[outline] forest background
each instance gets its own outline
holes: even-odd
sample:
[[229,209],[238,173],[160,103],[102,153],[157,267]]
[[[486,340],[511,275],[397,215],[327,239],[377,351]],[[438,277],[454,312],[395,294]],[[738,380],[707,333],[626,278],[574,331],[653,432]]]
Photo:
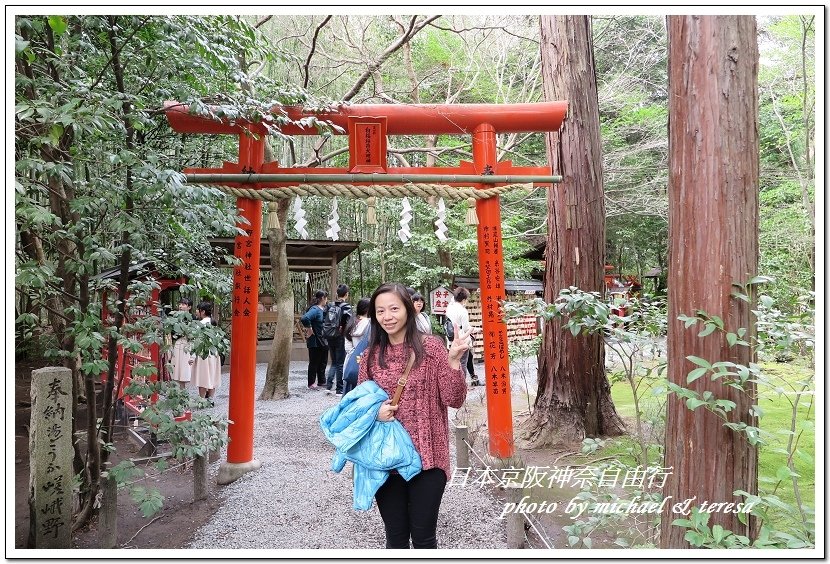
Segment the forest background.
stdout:
[[[98,81],[90,88],[76,83],[38,84],[37,99],[15,115],[21,126],[49,117],[54,123],[47,131],[19,129],[16,175],[67,173],[65,161],[52,165],[19,153],[30,138],[49,150],[59,140],[79,156],[89,180],[75,178],[75,212],[90,215],[88,230],[99,227],[88,246],[90,274],[117,263],[123,215],[115,212],[129,195],[145,214],[134,225],[134,259],[164,257],[173,264],[184,266],[201,292],[225,300],[230,288],[230,270],[214,268],[207,237],[233,235],[233,198],[177,185],[171,173],[188,166],[214,166],[236,155],[234,139],[170,136],[158,100],[196,98],[218,102],[248,85],[262,102],[304,103],[309,107],[345,99],[357,103],[511,103],[541,101],[540,51],[536,16],[445,16],[408,31],[410,21],[404,17],[334,16],[322,26],[325,16],[274,16],[254,30],[248,26],[262,20],[251,15],[248,22],[225,18],[178,18],[123,17],[119,23],[145,57],[123,56],[124,93],[111,81],[107,52],[81,24],[76,45],[71,26],[54,38],[68,43],[59,60]],[[665,21],[657,16],[593,16],[593,31],[603,148],[608,262],[625,274],[641,276],[656,266],[665,271],[667,256],[667,86]],[[815,63],[813,25],[796,17],[760,17],[761,271],[777,279],[773,292],[812,287],[814,267],[813,152]],[[434,235],[435,210],[429,203],[413,198],[412,241],[402,245],[396,234],[402,203],[397,199],[378,199],[378,226],[366,225],[365,200],[339,199],[340,239],[361,241],[362,282],[355,252],[343,263],[337,276],[350,286],[370,291],[384,280],[399,280],[426,292],[452,275],[478,273],[475,232],[463,224],[466,203],[448,208],[449,241],[441,244]],[[539,265],[519,258],[534,238],[546,235],[544,192],[506,194],[502,203],[506,278],[526,278]],[[452,165],[471,157],[469,139],[452,136],[398,136],[390,140],[390,158],[398,166]],[[346,165],[346,136],[302,136],[271,141],[274,158],[284,165]],[[499,159],[511,159],[517,165],[537,165],[546,161],[542,134],[499,136]],[[22,183],[18,188],[16,240],[26,246],[29,226],[41,228],[53,219],[48,210]],[[309,237],[325,239],[332,200],[313,196],[304,200]],[[125,151],[120,112],[124,97],[132,104],[133,149]],[[143,182],[135,181],[134,196],[119,180],[137,158]],[[22,260],[21,282],[46,275]],[[244,74],[238,67],[242,50],[251,50]],[[101,104],[79,106],[93,95]],[[54,89],[60,88],[62,104],[55,104]],[[289,220],[288,236],[300,237]],[[71,148],[63,136],[74,131]],[[161,39],[165,33],[180,43]],[[89,199],[94,187],[101,196]]]

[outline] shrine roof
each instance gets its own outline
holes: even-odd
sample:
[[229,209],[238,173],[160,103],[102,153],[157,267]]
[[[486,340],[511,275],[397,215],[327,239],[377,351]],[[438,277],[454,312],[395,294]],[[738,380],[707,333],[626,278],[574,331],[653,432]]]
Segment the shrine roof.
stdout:
[[[339,263],[359,246],[359,241],[340,240],[342,241],[320,240],[287,239],[286,246],[289,270],[297,272],[309,272],[330,270],[333,264]],[[270,242],[267,238],[262,238],[260,244],[260,269],[271,269]],[[210,244],[215,249],[224,249],[228,254],[233,255],[235,238],[209,238]],[[222,266],[229,266],[222,261]]]

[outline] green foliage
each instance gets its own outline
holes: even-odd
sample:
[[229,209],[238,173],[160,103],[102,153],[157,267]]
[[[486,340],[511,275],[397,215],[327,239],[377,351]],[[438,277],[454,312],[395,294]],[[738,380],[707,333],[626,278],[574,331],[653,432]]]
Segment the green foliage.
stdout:
[[163,497],[157,488],[150,488],[142,486],[137,483],[145,478],[145,472],[129,460],[124,460],[117,465],[109,468],[103,475],[115,481],[119,489],[126,489],[131,499],[138,507],[144,517],[149,518],[159,511],[163,505]]
[[141,512],[145,518],[149,518],[160,510],[163,504],[163,497],[157,489],[136,486],[129,489],[131,499],[138,505]]
[[[215,235],[234,233],[235,203],[217,191],[182,186],[181,176],[172,170],[187,165],[168,156],[180,151],[201,152],[197,144],[174,138],[156,140],[156,130],[166,125],[157,105],[165,99],[189,99],[213,88],[226,89],[240,49],[251,39],[237,39],[241,28],[233,18],[221,17],[214,22],[190,17],[163,18],[77,16],[17,18],[18,42],[29,69],[16,75],[16,218],[19,230],[45,241],[46,261],[25,260],[25,255],[17,254],[18,292],[26,294],[35,306],[44,304],[55,288],[79,292],[64,275],[91,276],[116,263],[124,251],[130,251],[133,260],[176,263],[181,271],[200,270],[213,262],[209,252],[194,260],[193,253],[201,254],[208,225]],[[123,92],[117,92],[112,73],[108,32],[112,25],[125,79]],[[69,213],[58,209],[45,197],[47,185],[64,196]],[[73,261],[49,251],[64,245],[80,253]],[[131,146],[124,145],[129,125],[136,134]],[[201,75],[198,82],[193,74],[179,75],[183,67]],[[49,37],[44,20],[59,37]],[[130,104],[130,115],[122,115],[126,101]],[[197,280],[197,284],[211,286],[211,280]]]
[[[220,296],[230,291],[230,277],[216,268],[207,237],[238,234],[236,200],[219,191],[184,184],[179,170],[189,166],[210,166],[236,157],[236,140],[172,135],[161,107],[165,100],[180,100],[198,114],[265,121],[271,126],[286,121],[281,112],[272,113],[275,104],[318,104],[297,87],[285,87],[268,78],[252,76],[247,60],[268,60],[271,51],[249,24],[237,16],[156,16],[137,15],[25,16],[15,18],[15,116],[16,339],[38,339],[47,346],[46,355],[74,368],[88,382],[113,369],[101,354],[111,343],[134,353],[164,341],[160,318],[147,315],[152,284],[144,276],[155,269],[165,275],[189,276],[189,292]],[[90,515],[98,477],[92,470],[101,467],[111,447],[112,396],[104,394],[102,405],[87,397],[88,416],[106,415],[86,444],[102,444],[102,458],[93,450],[84,459],[88,466],[79,489],[81,515]],[[196,348],[225,353],[228,340],[211,327],[193,335]],[[133,495],[145,513],[157,510],[159,501],[153,491],[134,489]],[[186,432],[171,428],[169,432],[180,437],[191,436],[219,444],[211,429],[197,426]],[[153,375],[157,367],[143,364],[133,368],[134,381]],[[103,311],[109,319],[106,328],[101,321]],[[162,419],[153,422],[168,432]],[[101,303],[106,289],[109,304]],[[115,313],[123,308],[126,320]]]
[[640,504],[653,508],[659,506],[663,500],[662,494],[647,477],[639,484],[620,487],[621,480],[614,480],[614,476],[620,477],[635,473],[646,476],[655,476],[661,471],[659,466],[626,465],[613,446],[621,439],[603,440],[586,438],[583,442],[582,454],[569,462],[584,467],[592,477],[582,482],[581,490],[570,500],[584,508],[581,514],[570,514],[570,524],[562,527],[567,536],[567,548],[594,548],[594,541],[608,543],[601,548],[654,548],[659,534],[660,514],[654,511],[642,513],[628,512],[624,508]]
[[[812,461],[812,456],[799,446],[805,430],[812,434],[811,410],[814,392],[814,373],[809,371],[800,378],[782,378],[754,363],[743,365],[727,361],[711,361],[690,355],[686,359],[696,366],[686,377],[689,384],[705,376],[712,381],[720,381],[744,393],[752,393],[753,405],[749,413],[760,420],[759,427],[728,417],[736,403],[715,397],[711,391],[698,392],[670,383],[669,388],[678,396],[686,399],[687,408],[694,410],[702,406],[723,419],[724,426],[742,435],[753,446],[767,447],[767,459],[776,453],[784,458],[784,463],[773,468],[774,477],[760,475],[760,482],[773,482],[776,490],[764,495],[753,495],[740,491],[735,495],[743,495],[756,506],[750,511],[761,521],[761,534],[752,543],[746,538],[721,529],[717,524],[710,529],[706,525],[709,514],[693,515],[691,520],[676,520],[674,524],[689,529],[684,537],[693,545],[711,548],[752,546],[762,548],[797,548],[812,547],[816,541],[812,504],[802,498],[802,476],[795,468],[795,459]],[[678,316],[688,330],[701,322],[704,328],[697,335],[704,337],[718,331],[730,346],[753,347],[760,353],[780,359],[785,352],[790,360],[798,353],[810,360],[814,344],[813,307],[814,296],[810,293],[790,299],[799,304],[796,314],[787,315],[777,308],[774,299],[764,294],[758,297],[758,309],[752,312],[756,316],[755,335],[744,327],[730,333],[721,319],[698,310],[694,316]],[[780,420],[766,426],[764,418],[770,411],[761,407],[761,398],[774,395],[789,404],[789,421]],[[734,284],[733,297],[751,303],[757,285],[774,282],[769,276],[756,276],[745,284]],[[774,493],[782,483],[790,483],[794,503],[785,503]],[[775,507],[777,515],[798,516],[793,520],[773,521],[767,509]],[[781,434],[786,435],[786,446],[779,446]],[[807,444],[806,451],[812,451],[814,446]],[[762,463],[759,468],[763,470],[768,466]]]
[[[735,421],[730,415],[736,407],[735,402],[717,396],[708,390],[696,391],[667,381],[659,376],[666,365],[646,362],[636,355],[644,342],[665,332],[665,304],[663,300],[625,303],[626,317],[615,316],[597,293],[587,293],[573,287],[562,290],[553,305],[539,299],[521,304],[506,302],[503,309],[507,318],[533,312],[550,320],[558,320],[575,335],[586,333],[603,333],[608,347],[619,356],[623,369],[611,380],[628,383],[625,397],[631,398],[629,405],[615,385],[614,400],[621,413],[634,413],[638,441],[587,439],[583,442],[583,454],[601,453],[618,462],[624,454],[641,467],[654,463],[652,456],[661,452],[646,441],[642,430],[644,418],[653,426],[661,424],[662,410],[650,419],[646,412],[647,399],[665,398],[666,391],[685,399],[688,410],[704,408],[721,418],[725,426],[744,436],[749,443],[761,448],[759,472],[761,484],[770,483],[775,489],[752,498],[751,514],[761,519],[761,535],[752,541],[716,525],[708,527],[709,514],[695,508],[689,518],[675,520],[674,524],[688,528],[685,539],[696,547],[722,548],[759,547],[808,547],[814,544],[814,517],[809,499],[802,496],[803,471],[811,472],[812,457],[810,409],[812,404],[814,374],[808,371],[798,378],[778,376],[754,362],[745,366],[731,361],[714,361],[689,354],[687,359],[692,367],[687,377],[687,385],[706,377],[747,393],[750,383],[758,388],[750,414],[761,419],[757,426]],[[729,331],[721,317],[697,310],[694,316],[678,316],[687,329],[695,330],[700,338],[718,334],[731,347],[755,347],[764,354],[774,356],[782,351],[811,355],[814,341],[812,293],[792,299],[799,304],[799,314],[787,315],[776,307],[774,300],[766,295],[758,297],[757,322],[752,334],[746,327]],[[569,526],[569,546],[584,546],[592,531],[613,526],[611,517],[592,515]],[[749,296],[757,294],[757,285],[773,282],[768,276],[756,276],[745,284],[735,284],[735,298],[751,301]],[[591,491],[580,494],[597,504],[603,495],[610,499],[615,494],[605,491]],[[767,421],[775,411],[766,403],[775,396],[782,412],[780,418]],[[791,501],[783,501],[775,491],[786,484],[791,484]],[[630,538],[623,534],[616,539],[619,546],[631,546]],[[774,459],[780,461],[767,472],[768,462]],[[797,461],[803,470],[796,468]]]
[[711,515],[697,507],[692,508],[689,519],[675,519],[671,524],[688,529],[683,537],[695,548],[768,548],[789,549],[810,548],[814,547],[814,539],[800,531],[795,531],[794,534],[772,528],[766,524],[770,522],[769,512],[774,509],[776,512],[798,510],[798,508],[782,502],[775,496],[756,496],[738,489],[734,493],[745,497],[745,506],[751,508],[748,512],[739,513],[739,519],[745,523],[747,513],[753,514],[763,521],[757,539],[751,540],[745,536],[735,534],[719,525],[707,526]]
[[537,356],[541,347],[542,339],[542,335],[538,335],[531,340],[519,340],[508,342],[508,354],[514,374],[522,378],[526,393],[527,407],[528,413],[532,413],[530,386],[528,383],[528,378],[531,373],[535,373],[538,363]]
[[789,304],[779,309],[774,299],[767,295],[758,296],[758,309],[753,311],[757,318],[758,335],[757,348],[759,354],[770,356],[779,361],[787,361],[799,356],[807,359],[812,362],[815,345],[815,292],[808,292],[791,299]]
[[573,336],[598,332],[611,325],[616,316],[612,315],[609,305],[605,303],[597,292],[585,292],[572,286],[561,290],[556,300],[550,304],[539,298],[521,302],[512,302],[508,301],[503,304],[503,311],[506,319],[521,317],[529,313],[537,315],[548,321],[555,319],[564,321],[563,328],[568,329]]
[[129,460],[123,460],[116,465],[111,467],[107,470],[107,477],[115,481],[120,487],[137,478],[143,476],[143,471],[135,466],[133,462]]
[[210,355],[214,355],[225,356],[229,354],[230,348],[230,342],[226,334],[220,327],[209,324],[196,323],[191,334],[191,350],[198,358],[206,358]]
[[[663,271],[661,287],[665,288],[665,273],[668,257],[668,223],[663,211],[655,210],[654,215],[608,213],[606,220],[606,262],[615,266],[617,272],[630,273],[636,276],[644,286],[651,283],[642,276],[654,267],[660,267]],[[649,198],[649,196],[635,195],[620,196],[618,200],[620,206],[630,206],[638,204],[632,198]],[[657,199],[649,199],[649,204],[656,203]],[[667,215],[667,199],[665,203]]]
[[642,276],[649,268],[666,266],[668,250],[668,157],[667,54],[664,22],[658,16],[593,16],[592,21],[603,152],[603,175],[606,215],[606,260],[622,273]]
[[760,54],[759,81],[760,197],[760,270],[774,276],[778,282],[767,287],[767,293],[778,301],[783,309],[787,308],[787,299],[793,288],[807,291],[815,288],[814,274],[815,136],[815,61],[816,41],[814,16],[805,14],[793,16],[776,16],[760,18],[759,37]]
[[[551,305],[538,298],[528,302],[505,302],[502,307],[507,319],[532,313],[540,316],[549,321],[556,320],[575,337],[579,335],[601,334],[607,346],[622,366],[620,373],[611,373],[611,380],[624,380],[629,384],[634,402],[635,436],[638,448],[634,456],[644,465],[648,463],[650,453],[655,451],[650,438],[646,436],[643,420],[646,416],[645,405],[641,405],[643,394],[665,380],[660,374],[665,367],[664,363],[652,360],[646,361],[645,356],[659,357],[659,348],[654,346],[654,340],[664,334],[667,325],[664,299],[646,299],[616,300],[615,306],[625,312],[624,316],[617,315],[608,304],[603,301],[598,292],[585,292],[575,287],[561,289],[556,300]],[[655,427],[655,417],[650,417],[649,422]]]
[[[230,421],[223,417],[218,417],[197,411],[209,405],[205,399],[192,397],[175,382],[153,382],[136,377],[124,391],[127,395],[139,398],[148,398],[158,393],[158,401],[148,404],[141,413],[140,418],[146,422],[158,439],[169,443],[172,448],[171,456],[178,460],[188,460],[198,456],[205,457],[227,445],[227,429]],[[119,488],[126,489],[145,517],[150,517],[162,508],[164,499],[157,488],[139,485],[148,479],[148,473],[127,459],[108,469],[104,475],[115,480]],[[168,462],[163,459],[155,463],[152,470],[161,473],[170,469]],[[175,420],[190,411],[189,419]]]
[[724,530],[721,525],[714,525],[710,528],[708,524],[711,514],[701,511],[697,506],[691,510],[690,519],[676,519],[671,523],[688,529],[684,536],[685,540],[689,542],[694,548],[747,548],[750,544],[749,538]]

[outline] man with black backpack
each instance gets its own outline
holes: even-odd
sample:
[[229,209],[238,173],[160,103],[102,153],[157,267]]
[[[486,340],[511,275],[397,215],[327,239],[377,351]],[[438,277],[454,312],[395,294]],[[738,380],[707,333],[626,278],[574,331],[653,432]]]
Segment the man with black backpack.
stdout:
[[343,388],[343,367],[346,355],[345,348],[345,328],[352,315],[351,305],[347,302],[349,295],[349,287],[342,283],[337,289],[335,302],[328,304],[324,312],[323,321],[323,336],[328,340],[331,362],[326,379],[326,389],[329,394],[334,386],[336,394],[342,394]]

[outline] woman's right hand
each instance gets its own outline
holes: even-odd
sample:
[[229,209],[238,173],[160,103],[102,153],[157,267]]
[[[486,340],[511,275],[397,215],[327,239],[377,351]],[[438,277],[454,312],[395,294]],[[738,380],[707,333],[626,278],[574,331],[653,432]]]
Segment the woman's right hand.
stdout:
[[460,362],[461,358],[466,351],[472,348],[472,341],[471,336],[476,329],[472,326],[465,330],[460,330],[457,324],[453,323],[454,333],[455,338],[451,343],[448,351],[448,355],[450,363]]
[[379,409],[377,416],[377,420],[383,422],[390,422],[394,420],[394,416],[399,406],[397,405],[391,405],[391,400],[385,400]]

